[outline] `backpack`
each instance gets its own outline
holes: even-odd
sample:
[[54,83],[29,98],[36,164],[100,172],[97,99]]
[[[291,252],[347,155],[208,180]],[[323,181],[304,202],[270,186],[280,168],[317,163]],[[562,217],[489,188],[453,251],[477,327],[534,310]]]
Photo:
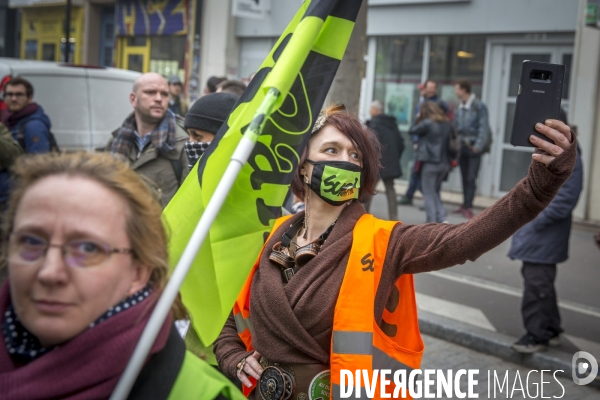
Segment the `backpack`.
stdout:
[[[19,144],[26,153],[25,132],[25,127],[29,120],[27,120],[21,125],[18,133],[16,139]],[[50,152],[55,152],[59,153],[60,149],[56,141],[54,134],[48,129],[49,136]]]
[[[480,154],[485,154],[490,152],[491,146],[493,142],[493,134],[489,125],[489,118],[488,121],[488,131],[489,133],[487,141],[482,150]],[[484,105],[477,98],[476,99],[475,97],[473,106],[477,108],[477,110],[479,114],[480,107]]]

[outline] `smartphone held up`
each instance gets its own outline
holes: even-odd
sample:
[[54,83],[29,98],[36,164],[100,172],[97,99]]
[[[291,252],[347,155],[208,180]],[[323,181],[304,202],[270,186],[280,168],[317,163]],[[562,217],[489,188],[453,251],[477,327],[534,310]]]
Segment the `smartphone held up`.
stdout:
[[536,131],[535,127],[536,123],[543,123],[548,119],[559,119],[565,70],[565,65],[530,61],[523,61],[520,83],[517,98],[512,132],[510,143],[514,146],[520,146],[535,147],[528,138],[532,135],[551,142],[546,136]]

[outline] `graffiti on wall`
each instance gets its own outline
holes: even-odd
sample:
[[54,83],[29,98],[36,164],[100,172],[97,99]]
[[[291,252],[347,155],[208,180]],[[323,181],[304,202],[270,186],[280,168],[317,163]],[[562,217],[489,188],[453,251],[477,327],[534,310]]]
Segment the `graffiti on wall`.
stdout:
[[124,36],[143,35],[147,36],[152,35],[171,35],[186,34],[188,30],[188,0],[119,0],[117,3],[117,35]]

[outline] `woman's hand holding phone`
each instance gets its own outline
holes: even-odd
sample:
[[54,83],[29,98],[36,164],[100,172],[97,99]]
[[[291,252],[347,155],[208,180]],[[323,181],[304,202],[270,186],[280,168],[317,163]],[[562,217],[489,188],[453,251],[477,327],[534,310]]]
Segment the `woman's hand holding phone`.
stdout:
[[535,161],[539,161],[547,166],[558,156],[570,147],[572,140],[572,136],[570,127],[559,120],[549,119],[544,124],[540,123],[536,124],[535,129],[540,133],[552,140],[554,144],[541,139],[533,135],[530,136],[530,142],[536,147],[547,154],[534,153],[532,157]]

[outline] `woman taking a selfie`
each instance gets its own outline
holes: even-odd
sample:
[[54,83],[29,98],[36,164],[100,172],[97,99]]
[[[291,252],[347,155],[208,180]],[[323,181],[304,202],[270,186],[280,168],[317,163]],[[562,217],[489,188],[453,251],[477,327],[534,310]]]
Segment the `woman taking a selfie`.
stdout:
[[572,171],[575,159],[574,140],[568,126],[554,120],[538,125],[538,130],[555,141],[555,145],[534,138],[531,142],[540,148],[535,154],[528,174],[509,194],[468,222],[456,225],[438,224],[406,225],[393,221],[383,221],[366,214],[358,199],[374,193],[379,164],[375,138],[361,123],[341,107],[326,109],[318,119],[292,184],[294,195],[305,199],[306,211],[277,221],[235,305],[232,313],[215,345],[215,352],[222,371],[232,377],[238,377],[247,388],[253,388],[256,379],[258,388],[249,395],[254,398],[279,399],[334,398],[339,395],[340,369],[394,369],[419,368],[423,345],[418,328],[412,274],[442,269],[473,260],[504,241],[516,230],[543,210]]
[[[0,352],[0,392],[3,399],[105,399],[110,396],[138,341],[167,279],[166,235],[161,221],[161,208],[141,179],[125,164],[106,154],[77,153],[69,155],[46,155],[19,159],[14,169],[15,181],[3,229],[2,266],[8,269],[8,278],[0,290],[0,310],[3,340]],[[213,399],[219,396],[241,397],[241,393],[211,367],[188,352],[169,315],[133,388],[130,398],[159,399]]]

